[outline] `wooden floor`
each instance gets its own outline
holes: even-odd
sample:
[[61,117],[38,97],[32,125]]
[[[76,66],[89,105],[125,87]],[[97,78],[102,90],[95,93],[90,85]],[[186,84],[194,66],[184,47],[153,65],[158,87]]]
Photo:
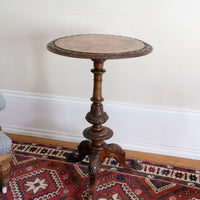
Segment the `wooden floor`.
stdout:
[[[132,158],[150,161],[155,162],[162,164],[167,164],[180,166],[184,166],[190,168],[200,169],[200,160],[196,160],[180,158],[169,156],[162,156],[164,155],[146,153],[134,151],[126,150],[126,156]],[[64,141],[47,139],[45,138],[40,138],[28,136],[19,135],[11,134],[6,134],[13,140],[24,141],[35,142],[39,143],[56,145],[69,147],[76,148],[78,144]]]

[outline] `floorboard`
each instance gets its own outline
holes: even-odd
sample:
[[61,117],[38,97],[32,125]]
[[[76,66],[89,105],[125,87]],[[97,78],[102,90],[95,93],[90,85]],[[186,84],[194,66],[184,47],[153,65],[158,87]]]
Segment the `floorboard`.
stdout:
[[[162,164],[167,164],[181,166],[191,168],[200,169],[200,160],[196,160],[181,158],[169,156],[141,152],[126,150],[126,156],[132,158],[150,161],[152,162],[156,162]],[[68,147],[75,148],[77,147],[78,143],[74,143],[65,141],[55,140],[45,138],[41,138],[29,136],[19,135],[7,133],[8,136],[13,140],[26,141],[31,142],[35,142],[39,143],[57,145],[64,146]]]

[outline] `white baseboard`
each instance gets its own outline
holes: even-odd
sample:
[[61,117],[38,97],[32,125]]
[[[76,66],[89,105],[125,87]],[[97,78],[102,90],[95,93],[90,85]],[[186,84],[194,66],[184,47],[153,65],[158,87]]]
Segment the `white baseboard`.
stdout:
[[[108,102],[104,101],[104,109],[110,117],[106,125],[114,131],[114,136],[108,142],[114,142],[119,144],[125,149],[182,157],[200,160],[200,112],[192,110],[175,109],[152,106],[137,105],[128,103]],[[0,123],[2,126],[4,131],[10,133],[55,139],[76,142],[83,140],[82,131],[91,124],[86,122],[85,117],[90,108],[90,101],[85,99],[63,97],[40,94],[37,94],[3,90],[2,92],[7,101],[6,109],[0,112]]]

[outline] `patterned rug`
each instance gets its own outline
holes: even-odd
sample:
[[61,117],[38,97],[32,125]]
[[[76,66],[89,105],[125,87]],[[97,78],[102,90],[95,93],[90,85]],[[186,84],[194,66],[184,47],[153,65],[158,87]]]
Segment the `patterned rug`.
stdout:
[[[77,164],[73,164],[65,161],[65,155],[75,150],[73,149],[64,147],[24,142],[19,142],[13,141],[12,150],[12,167],[7,196],[0,194],[0,199],[6,200],[83,200],[87,199],[89,184],[87,169],[88,157],[82,162]],[[120,167],[114,159],[106,159],[103,164],[103,168],[100,173],[95,200],[151,200],[155,199],[166,200],[200,200],[200,170],[166,165],[144,161],[138,161],[144,165],[142,171],[127,170]]]

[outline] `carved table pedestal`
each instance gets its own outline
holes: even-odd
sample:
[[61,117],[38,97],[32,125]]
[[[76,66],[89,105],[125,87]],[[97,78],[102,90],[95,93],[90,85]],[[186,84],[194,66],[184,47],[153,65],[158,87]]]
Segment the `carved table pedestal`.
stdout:
[[126,168],[136,169],[137,170],[142,168],[140,164],[135,161],[128,163],[125,162],[125,153],[119,145],[115,144],[108,144],[103,141],[112,137],[113,133],[111,129],[102,125],[109,119],[107,113],[103,111],[102,82],[102,77],[105,72],[104,63],[107,59],[116,59],[136,57],[146,55],[152,51],[152,47],[145,42],[132,38],[112,35],[94,34],[85,34],[81,35],[76,35],[59,38],[49,43],[47,47],[51,52],[61,55],[66,56],[80,58],[90,59],[94,62],[94,67],[91,71],[94,75],[94,82],[93,95],[91,99],[92,103],[90,112],[86,116],[86,120],[93,125],[85,129],[83,132],[84,137],[88,139],[81,142],[78,147],[79,155],[71,154],[67,159],[74,162],[78,162],[84,159],[87,154],[90,158],[88,170],[90,181],[90,187],[88,200],[94,200],[95,190],[98,177],[98,173],[102,163],[106,157],[114,157],[118,161],[120,165]]

